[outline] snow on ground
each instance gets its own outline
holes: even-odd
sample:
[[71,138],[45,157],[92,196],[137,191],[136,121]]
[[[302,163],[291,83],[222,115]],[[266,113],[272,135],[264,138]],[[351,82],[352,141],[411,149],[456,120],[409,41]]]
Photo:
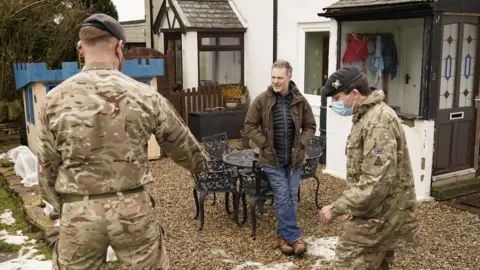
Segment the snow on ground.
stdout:
[[334,259],[335,253],[335,247],[338,241],[338,237],[329,237],[321,238],[309,237],[304,241],[309,244],[306,253],[319,259],[326,260],[330,261]]
[[22,245],[29,243],[35,244],[34,243],[37,241],[33,239],[33,240],[27,242],[28,238],[27,236],[22,235],[22,232],[18,230],[16,235],[9,235],[7,231],[5,230],[1,230],[0,233],[0,240],[4,242],[9,244]]
[[[317,260],[315,264],[312,269],[324,269],[323,267],[333,260],[335,255],[335,247],[338,241],[338,237],[327,237],[321,238],[309,237],[305,239],[307,245],[307,249],[306,254],[313,257]],[[265,265],[261,263],[257,262],[247,261],[240,262],[232,259],[231,255],[223,250],[212,250],[211,252],[218,257],[218,259],[224,262],[229,263],[235,264],[235,267],[231,268],[234,270],[250,269],[263,270],[286,270],[295,269],[299,267],[292,262],[273,264]]]
[[240,270],[251,267],[257,266],[256,270],[288,270],[297,268],[297,266],[292,262],[275,264],[265,265],[261,264],[263,263],[254,262],[250,262],[248,261],[240,265],[238,265],[232,270]]
[[6,224],[7,225],[11,225],[15,223],[15,219],[13,218],[12,213],[11,211],[7,209],[1,216],[0,214],[0,223]]
[[25,270],[48,270],[52,269],[51,261],[41,261],[44,259],[44,255],[40,255],[34,256],[37,251],[33,246],[36,242],[35,238],[30,240],[27,236],[22,235],[22,231],[17,231],[15,235],[11,235],[5,230],[0,231],[0,232],[0,240],[6,243],[18,245],[22,245],[21,249],[18,252],[18,258],[13,259],[2,263],[0,263],[0,269],[5,270],[16,270],[20,269]]

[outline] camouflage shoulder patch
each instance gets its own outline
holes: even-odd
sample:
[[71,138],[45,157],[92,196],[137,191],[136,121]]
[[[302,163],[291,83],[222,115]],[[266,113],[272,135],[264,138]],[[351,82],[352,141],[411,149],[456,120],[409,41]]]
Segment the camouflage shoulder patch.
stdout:
[[382,166],[383,164],[383,162],[382,162],[380,157],[377,157],[376,162],[375,160],[374,166]]

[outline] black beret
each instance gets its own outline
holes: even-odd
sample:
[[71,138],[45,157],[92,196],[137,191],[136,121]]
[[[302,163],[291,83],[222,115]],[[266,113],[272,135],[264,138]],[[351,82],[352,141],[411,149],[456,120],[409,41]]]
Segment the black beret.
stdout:
[[81,27],[92,26],[96,27],[108,32],[113,36],[120,40],[123,40],[124,44],[127,42],[125,32],[122,26],[118,21],[111,17],[105,14],[99,13],[90,16],[82,23]]
[[349,86],[359,78],[361,77],[362,71],[358,68],[354,66],[346,66],[339,69],[330,76],[327,81],[324,87],[324,94],[327,98],[335,95],[340,92],[345,90]]

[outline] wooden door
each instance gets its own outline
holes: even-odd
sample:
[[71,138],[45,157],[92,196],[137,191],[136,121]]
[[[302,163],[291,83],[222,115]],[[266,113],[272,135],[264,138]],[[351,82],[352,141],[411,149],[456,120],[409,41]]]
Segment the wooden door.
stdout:
[[479,29],[478,24],[478,17],[456,16],[443,16],[442,68],[440,73],[441,79],[439,97],[438,111],[436,116],[435,145],[433,173],[435,175],[473,168],[473,158],[475,138],[475,128],[476,116],[474,99],[478,90],[478,63],[476,55],[478,48],[477,38]]

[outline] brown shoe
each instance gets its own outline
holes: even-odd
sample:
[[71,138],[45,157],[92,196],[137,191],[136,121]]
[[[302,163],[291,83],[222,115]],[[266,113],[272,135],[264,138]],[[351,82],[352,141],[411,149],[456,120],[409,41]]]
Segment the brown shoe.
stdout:
[[278,244],[278,246],[283,254],[288,255],[293,255],[294,253],[294,248],[289,245],[288,244],[283,237],[284,236],[281,236],[277,238]]
[[302,255],[306,250],[305,244],[303,240],[302,239],[298,239],[300,240],[295,241],[292,245],[294,252],[295,255]]

